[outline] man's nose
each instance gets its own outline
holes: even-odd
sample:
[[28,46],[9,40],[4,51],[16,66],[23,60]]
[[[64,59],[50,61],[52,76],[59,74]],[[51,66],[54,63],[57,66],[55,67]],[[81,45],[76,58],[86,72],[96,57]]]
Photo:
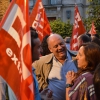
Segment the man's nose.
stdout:
[[61,49],[63,47],[60,45],[58,45],[58,49]]

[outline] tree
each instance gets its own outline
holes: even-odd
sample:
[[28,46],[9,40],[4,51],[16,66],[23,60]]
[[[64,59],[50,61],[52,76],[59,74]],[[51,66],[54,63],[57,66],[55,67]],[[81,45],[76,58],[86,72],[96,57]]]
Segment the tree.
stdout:
[[88,18],[84,20],[85,26],[86,26],[86,30],[89,31],[91,26],[92,22],[93,21],[96,27],[97,34],[98,32],[100,35],[100,0],[89,0],[90,4],[88,10],[88,12],[87,12],[89,16],[88,17]]
[[0,20],[1,22],[2,18],[6,11],[9,5],[10,1],[11,0],[0,0]]
[[71,25],[69,20],[67,23],[62,22],[60,19],[56,19],[58,20],[50,21],[50,25],[53,32],[59,34],[64,38],[67,36],[71,36],[72,34],[72,25]]

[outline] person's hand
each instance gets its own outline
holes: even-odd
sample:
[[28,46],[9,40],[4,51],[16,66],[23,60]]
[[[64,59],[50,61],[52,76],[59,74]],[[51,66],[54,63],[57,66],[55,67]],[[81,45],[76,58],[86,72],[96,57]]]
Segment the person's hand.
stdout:
[[53,93],[49,88],[46,94],[48,98],[51,98]]
[[42,100],[52,100],[52,98],[53,92],[48,88],[44,89],[43,91],[41,91],[40,95]]
[[74,71],[68,71],[66,75],[66,78],[67,82],[65,83],[69,84],[73,84],[72,83],[76,76]]

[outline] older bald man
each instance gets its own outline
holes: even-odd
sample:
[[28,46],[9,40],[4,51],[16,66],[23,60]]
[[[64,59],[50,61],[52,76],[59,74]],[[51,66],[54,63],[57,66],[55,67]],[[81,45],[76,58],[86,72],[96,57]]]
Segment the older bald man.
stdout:
[[67,50],[66,45],[63,39],[60,35],[56,34],[53,34],[49,36],[47,40],[49,50],[53,53],[45,56],[43,56],[32,65],[34,66],[36,70],[35,70],[37,78],[39,85],[39,89],[42,90],[46,88],[47,86],[53,93],[53,100],[65,100],[65,95],[66,91],[65,93],[66,85],[66,80],[65,76],[68,71],[72,70],[77,71],[77,69],[73,61],[68,58],[67,54]]

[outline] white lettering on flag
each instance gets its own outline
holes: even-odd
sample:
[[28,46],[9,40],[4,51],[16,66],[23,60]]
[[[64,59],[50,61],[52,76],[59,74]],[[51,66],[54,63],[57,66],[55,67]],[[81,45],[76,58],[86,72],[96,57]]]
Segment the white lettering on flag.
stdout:
[[[18,59],[11,49],[9,48],[7,48],[6,51],[7,54],[11,59],[14,63],[16,65],[18,66],[16,66],[19,72],[20,75],[21,73],[21,82],[22,80],[22,70],[20,66],[20,61],[18,61]],[[12,56],[13,56],[13,57],[12,58]]]
[[[42,21],[43,23],[44,20],[41,16],[42,12],[38,12],[36,16],[35,21],[33,21],[32,26],[32,27],[36,29],[38,26],[42,29],[43,29],[43,26],[38,22]],[[43,7],[42,2],[39,2],[39,10],[42,9],[43,9]]]
[[73,44],[73,48],[77,47],[78,45],[79,44],[75,43]]
[[43,28],[43,27],[40,23],[39,26],[42,30]]
[[43,9],[43,7],[42,2],[39,2],[39,9]]
[[[19,48],[21,44],[21,42],[18,32],[13,28],[15,27],[12,27],[13,24],[17,17],[19,18],[23,29],[26,24],[23,17],[23,13],[22,13],[20,8],[15,4],[13,9],[11,11],[7,19],[6,20],[5,25],[4,23],[3,27],[13,38],[17,43]],[[27,40],[28,36],[29,38],[28,33],[24,34],[24,35],[22,39],[22,45],[21,54],[22,66],[23,66],[21,71],[20,66],[20,61],[17,66],[17,67],[19,71],[19,73],[22,73],[22,70],[23,72],[22,76],[23,74],[23,78],[24,80],[28,78],[31,74],[24,62],[23,59],[23,52],[22,52],[24,48],[28,43],[29,45],[29,42]],[[16,65],[17,58],[16,58],[14,54],[14,57],[12,59]],[[12,18],[12,15],[14,17]],[[11,20],[13,19],[14,19],[15,20]],[[12,21],[9,21],[10,20]]]
[[[20,19],[22,27],[23,28],[26,24],[23,17],[23,13],[22,13],[20,8],[15,4],[8,17],[6,20],[5,24],[3,25],[3,29],[7,31],[14,39],[17,43],[19,48],[21,44],[21,42],[20,38],[17,32],[14,28],[15,27],[12,27],[13,24],[17,16],[19,19]],[[17,10],[16,11],[16,9],[17,9]],[[13,20],[12,21],[12,19],[13,19]]]
[[[24,80],[28,78],[31,74],[27,67],[24,63],[23,58],[23,53],[22,52],[24,51],[22,51],[27,44],[31,44],[27,41],[29,36],[29,31],[28,33],[24,34],[22,41],[22,46],[21,53],[22,65],[23,66],[22,69],[22,75]],[[27,74],[26,75],[26,73],[27,73]]]
[[74,39],[78,38],[77,37],[77,35],[78,33],[74,35],[73,38]]
[[35,20],[33,22],[32,27],[36,29],[38,27],[39,23],[39,21],[41,17],[40,13],[39,12],[36,16]]
[[75,17],[79,23],[80,20],[81,22],[81,18],[78,12],[77,13]]
[[18,61],[18,59],[15,54],[14,54],[12,58],[11,58],[13,62],[14,60],[14,62],[16,66],[16,62]]
[[78,28],[79,28],[78,22],[79,21],[75,20],[75,29]]
[[13,54],[13,53],[11,49],[9,48],[7,48],[6,51],[7,54],[10,58]]

